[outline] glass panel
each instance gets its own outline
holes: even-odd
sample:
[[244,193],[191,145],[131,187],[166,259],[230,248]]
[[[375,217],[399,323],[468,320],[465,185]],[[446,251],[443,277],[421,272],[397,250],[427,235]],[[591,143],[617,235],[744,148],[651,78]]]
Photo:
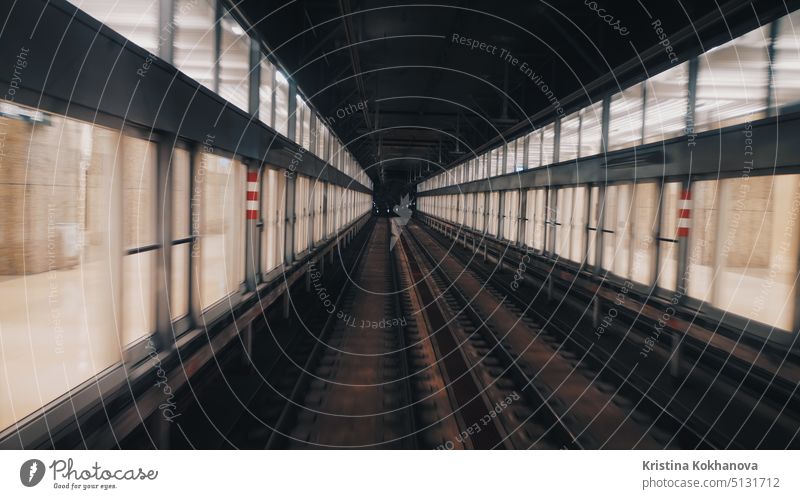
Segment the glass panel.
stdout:
[[178,319],[188,314],[189,310],[189,268],[190,260],[189,258],[191,246],[190,242],[185,244],[175,245],[171,247],[171,263],[172,267],[169,303],[170,316],[172,320]]
[[175,148],[172,152],[172,156],[170,168],[172,192],[172,238],[177,239],[188,237],[190,233],[190,155],[188,151],[184,149]]
[[489,234],[496,236],[498,235],[499,211],[499,192],[490,192],[489,195],[489,203],[488,212],[489,216],[488,223],[488,230]]
[[581,110],[582,121],[581,126],[581,135],[579,156],[584,157],[599,154],[602,150],[602,116],[603,102],[601,101]]
[[302,120],[302,146],[307,150],[309,150],[311,146],[311,133],[310,126],[312,111],[308,105],[304,101],[302,104],[303,113]]
[[632,259],[630,273],[631,280],[641,284],[649,285],[653,284],[653,274],[655,262],[655,251],[654,236],[658,220],[658,202],[659,188],[657,184],[652,182],[636,184],[634,194],[633,209],[630,215],[632,222]]
[[68,0],[73,4],[90,15],[108,26],[137,45],[154,54],[158,54],[158,19],[159,15],[158,2],[151,0],[131,0],[112,2],[108,0]]
[[[123,196],[123,243],[126,250],[154,244],[156,240],[155,218],[156,196],[156,145],[149,141],[126,136],[123,140],[123,165],[122,174]],[[155,276],[155,251],[149,250],[138,254],[127,255],[123,258],[122,295],[122,345],[128,345],[155,330],[155,309],[156,305]]]
[[685,134],[688,99],[688,62],[674,67],[647,80],[645,112],[645,130],[644,143],[659,141]]
[[554,225],[555,239],[554,253],[563,258],[569,258],[570,254],[571,232],[572,227],[571,223],[573,204],[573,188],[569,187],[551,191],[556,195],[555,209],[556,208]]
[[542,145],[541,134],[541,130],[535,130],[528,135],[527,167],[530,168],[536,168],[542,165],[542,153],[541,149]]
[[125,347],[155,330],[156,289],[155,284],[155,251],[148,251],[136,254],[127,255],[123,258],[122,323],[122,343]]
[[536,189],[535,192],[536,195],[534,220],[535,224],[533,238],[533,247],[544,252],[545,232],[546,212],[545,208],[546,204],[546,189]]
[[616,247],[616,235],[618,196],[619,185],[610,185],[606,187],[604,199],[601,208],[603,223],[603,229],[602,242],[603,246],[602,257],[602,268],[606,270],[613,270],[614,266]]
[[125,249],[136,248],[156,243],[155,217],[156,197],[155,189],[156,183],[156,145],[149,141],[126,136],[123,140],[123,167],[122,171],[123,193],[123,243]]
[[[52,115],[40,123],[8,116],[3,118],[3,159],[0,171],[0,203],[3,213],[0,222],[0,338],[3,368],[8,375],[0,384],[0,429],[5,428],[121,360],[120,342],[117,331],[119,317],[113,313],[121,304],[113,301],[119,290],[119,276],[111,273],[119,264],[118,248],[108,244],[112,240],[120,241],[118,200],[120,193],[112,189],[119,136],[116,132]],[[28,109],[19,107],[17,114],[29,113]]]
[[515,154],[513,162],[513,171],[521,171],[525,169],[525,146],[524,148],[525,141],[525,137],[520,137],[515,141],[516,145]]
[[284,235],[283,227],[285,199],[284,194],[285,177],[278,171],[273,169],[265,169],[263,176],[263,187],[262,210],[265,221],[262,244],[264,259],[263,267],[265,272],[271,271],[281,263],[283,257],[282,250]]
[[174,37],[174,52],[175,64],[178,69],[208,88],[213,90],[213,73],[215,62],[214,42],[215,38],[215,3],[211,0],[176,0],[174,9],[176,30]]
[[643,83],[639,83],[611,97],[610,109],[609,138],[609,151],[625,149],[641,144],[643,120]]
[[568,161],[578,158],[579,137],[580,127],[580,112],[575,112],[561,119],[559,151],[559,161]]
[[664,185],[662,195],[659,252],[659,267],[658,284],[662,289],[676,291],[678,265],[678,254],[677,233],[680,198],[682,187],[681,182],[669,182]]
[[[309,178],[302,176],[297,176],[295,186],[295,212],[296,218],[294,230],[295,252],[300,253],[304,251],[308,248],[308,236],[309,198]],[[347,212],[347,205],[344,210]]]
[[289,97],[289,85],[288,81],[281,71],[275,71],[275,92],[274,96],[275,102],[275,121],[274,126],[275,130],[285,136],[288,136],[288,123],[289,117],[288,113]]
[[782,107],[791,105],[800,102],[800,36],[800,9],[785,17],[779,20],[778,34],[775,41],[774,48],[773,69],[773,106]]
[[[172,239],[178,239],[190,236],[190,157],[188,151],[175,148],[172,153],[171,170],[172,202]],[[177,246],[173,246],[171,250],[172,259],[171,264],[171,283],[169,301],[170,315],[172,319],[177,319],[187,314],[189,310],[189,253],[191,246],[190,242]]]
[[272,115],[273,111],[273,94],[274,67],[266,58],[262,58],[261,62],[259,96],[259,120],[269,126],[274,127]]
[[584,261],[584,253],[585,249],[586,233],[587,199],[586,200],[587,188],[584,186],[574,188],[573,201],[573,206],[571,221],[571,231],[570,253],[569,257],[572,261],[580,263]]
[[552,123],[543,128],[542,133],[542,166],[551,165],[554,161],[554,155],[555,151],[554,147],[555,125]]
[[222,35],[220,49],[220,74],[219,79],[220,83],[219,92],[220,96],[231,102],[242,110],[249,111],[248,104],[249,75],[250,71],[249,64],[250,38],[241,27],[229,13],[225,13],[221,21]]
[[713,48],[698,58],[697,94],[695,116],[695,131],[701,131],[720,128],[757,119],[763,117],[766,106],[768,77],[768,58],[769,26],[752,31],[719,47]]
[[718,275],[714,285],[715,294],[713,304],[719,308],[788,331],[793,329],[795,294],[795,281],[797,277],[798,229],[795,222],[800,196],[800,174],[726,179],[721,182],[719,218],[721,245],[718,249]]
[[200,206],[200,235],[197,249],[199,253],[194,274],[199,276],[199,297],[201,310],[205,309],[238,290],[239,286],[244,280],[244,247],[246,170],[239,161],[203,152],[199,163],[197,175],[202,171],[203,179]]
[[556,219],[557,221],[557,194],[555,189],[551,188],[552,189],[543,189],[545,193],[546,197],[545,228],[545,245],[547,253],[554,254],[558,248]]
[[717,181],[699,181],[692,184],[691,191],[691,210],[692,224],[689,234],[688,259],[687,264],[688,296],[704,301],[710,301],[714,271],[713,267],[716,242],[718,210],[716,201],[717,191]]
[[633,188],[632,184],[620,184],[617,189],[617,211],[615,231],[615,245],[613,257],[613,272],[621,277],[629,277],[630,265],[631,237],[631,230],[633,213],[632,210],[632,202]]
[[484,230],[484,216],[486,208],[485,203],[486,193],[480,192],[482,193],[477,193],[476,214],[477,218],[476,223],[476,230],[483,232]]

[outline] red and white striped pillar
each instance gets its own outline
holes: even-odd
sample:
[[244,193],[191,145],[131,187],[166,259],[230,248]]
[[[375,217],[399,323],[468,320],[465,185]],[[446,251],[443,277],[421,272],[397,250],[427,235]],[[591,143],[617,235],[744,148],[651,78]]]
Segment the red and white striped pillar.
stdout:
[[248,220],[258,220],[259,207],[258,180],[258,171],[247,171],[247,201],[246,212]]
[[677,233],[678,237],[688,237],[689,233],[691,213],[690,207],[691,199],[691,194],[689,189],[684,189],[681,193],[678,212],[678,218]]

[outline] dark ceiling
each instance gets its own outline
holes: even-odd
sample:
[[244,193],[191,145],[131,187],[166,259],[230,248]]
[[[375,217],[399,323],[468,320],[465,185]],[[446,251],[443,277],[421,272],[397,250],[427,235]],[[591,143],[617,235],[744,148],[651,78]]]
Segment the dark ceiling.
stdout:
[[[526,119],[536,114],[534,125],[553,120],[555,113],[546,96],[524,72],[523,63],[543,79],[568,110],[586,105],[592,98],[670,64],[651,23],[659,19],[681,60],[699,52],[701,43],[708,47],[777,17],[788,8],[781,1],[608,1],[545,1],[524,0],[409,2],[382,0],[301,0],[295,1],[243,0],[236,4],[240,15],[253,25],[319,112],[333,118],[331,125],[375,182],[377,191],[394,198],[410,183],[433,174],[474,150],[517,136],[533,125]],[[492,53],[453,42],[454,33],[497,47]],[[504,61],[504,48],[519,61],[515,64]],[[366,102],[366,111],[348,112],[360,102]],[[603,19],[594,9],[605,8]]]

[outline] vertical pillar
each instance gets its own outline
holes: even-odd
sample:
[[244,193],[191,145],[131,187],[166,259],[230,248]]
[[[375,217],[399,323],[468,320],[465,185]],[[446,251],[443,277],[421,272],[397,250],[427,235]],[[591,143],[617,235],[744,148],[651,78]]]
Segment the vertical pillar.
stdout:
[[222,21],[224,11],[223,0],[217,0],[215,3],[216,21],[214,26],[213,69],[212,84],[214,93],[219,94],[220,92],[220,61],[222,37]]
[[610,97],[605,97],[603,101],[601,117],[601,152],[606,152],[608,149],[609,129],[610,117]]
[[[155,340],[160,358],[169,354],[174,349],[174,337],[171,325],[171,316],[169,308],[169,301],[171,286],[172,264],[171,260],[173,215],[172,210],[172,183],[170,171],[171,148],[175,137],[161,136],[157,146],[157,186],[156,229],[158,249],[156,251],[156,279],[161,285],[156,286],[156,335]],[[155,431],[158,440],[157,444],[159,449],[168,449],[170,445],[170,422],[165,420],[157,410],[154,417]]]
[[245,282],[247,290],[254,291],[259,280],[258,277],[260,273],[260,254],[261,228],[264,225],[260,223],[259,194],[259,169],[257,165],[254,161],[249,161],[247,165],[247,195],[246,218],[246,246],[245,251],[246,260],[245,264],[246,270],[246,280]]
[[284,247],[284,263],[289,266],[293,263],[295,255],[294,250],[294,229],[296,221],[295,204],[295,200],[296,178],[294,173],[287,177],[286,188],[285,222]]
[[296,126],[297,98],[297,89],[296,84],[293,80],[289,80],[288,99],[288,128],[287,134],[289,139],[297,142],[296,137],[297,133]]
[[[686,178],[683,182],[680,202],[679,206],[677,236],[678,234],[678,267],[676,289],[681,298],[680,301],[684,301],[686,294],[686,280],[689,261],[689,240],[691,205],[691,187],[690,178]],[[680,346],[682,339],[682,334],[677,331],[673,331],[672,338],[672,353],[670,361],[670,374],[674,377],[680,376]]]
[[599,184],[598,197],[598,205],[596,226],[595,255],[595,267],[593,271],[594,275],[600,275],[602,271],[603,247],[603,240],[605,236],[605,227],[604,223],[605,215],[605,194],[606,188],[605,184]]
[[518,202],[518,207],[516,229],[516,235],[517,247],[523,247],[524,231],[524,226],[527,222],[526,216],[527,212],[527,193],[525,189],[519,189],[518,194],[519,197]]
[[776,111],[777,106],[774,97],[775,97],[774,86],[774,71],[773,66],[775,58],[775,43],[779,33],[780,24],[785,21],[782,19],[777,19],[770,24],[770,40],[768,48],[768,84],[766,100],[766,107],[768,116],[774,116]]
[[250,115],[257,119],[259,116],[260,98],[259,94],[261,75],[261,54],[259,42],[255,39],[251,38],[250,42],[249,61],[250,72],[248,76],[249,80],[248,91],[248,110]]
[[554,149],[552,161],[554,164],[559,162],[560,154],[560,142],[561,122],[561,118],[557,117],[554,123]]
[[158,41],[159,39],[158,54],[159,58],[169,63],[173,63],[174,55],[174,0],[159,0],[159,24]]

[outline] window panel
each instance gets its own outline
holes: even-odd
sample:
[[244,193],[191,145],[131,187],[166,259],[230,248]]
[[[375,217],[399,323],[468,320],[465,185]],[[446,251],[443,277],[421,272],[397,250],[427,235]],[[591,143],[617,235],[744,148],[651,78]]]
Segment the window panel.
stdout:
[[536,168],[542,166],[542,130],[535,130],[527,136],[528,143],[527,158],[527,168]]
[[244,254],[246,169],[239,161],[205,152],[200,155],[197,173],[202,169],[203,180],[200,203],[200,232],[198,247],[194,250],[199,253],[199,258],[195,258],[194,275],[199,275],[199,305],[202,311],[237,291],[244,280]]
[[503,234],[503,238],[513,242],[517,242],[517,223],[519,215],[519,191],[514,190],[504,192],[504,203]]
[[570,225],[571,238],[569,259],[575,262],[579,263],[583,262],[585,257],[584,253],[585,249],[586,239],[587,195],[587,188],[583,186],[573,188],[573,207]]
[[544,251],[545,236],[545,230],[547,217],[546,208],[546,202],[547,190],[542,188],[540,189],[535,189],[535,206],[533,240],[533,247],[541,251]]
[[[308,236],[308,229],[310,194],[310,183],[308,177],[302,176],[297,176],[295,184],[295,214],[296,218],[294,230],[295,253],[299,254],[307,250],[309,245]],[[349,216],[348,210],[349,206],[345,204],[346,221]]]
[[644,83],[639,83],[616,94],[611,97],[610,107],[609,130],[608,138],[610,151],[630,148],[641,144],[643,121],[643,95]]
[[563,258],[569,259],[571,238],[573,201],[573,188],[567,187],[551,191],[555,194],[555,218],[553,228],[555,238],[554,253]]
[[633,207],[630,217],[632,221],[632,243],[631,266],[629,276],[631,280],[640,284],[649,285],[653,284],[653,274],[655,262],[655,244],[654,236],[657,225],[659,187],[655,182],[636,183],[634,191]]
[[489,192],[488,215],[489,216],[488,223],[487,232],[494,236],[498,236],[499,210],[500,192]]
[[613,272],[620,277],[629,277],[631,254],[631,229],[633,218],[632,204],[633,188],[632,184],[620,184],[617,189],[617,207],[615,233],[615,243],[613,255]]
[[768,57],[769,27],[763,27],[746,34],[718,47],[713,48],[698,58],[698,68],[695,116],[695,132],[721,128],[735,124],[762,118],[766,107],[768,75]]
[[483,233],[485,225],[484,222],[486,210],[486,193],[484,192],[477,193],[476,212],[476,230]]
[[249,76],[250,70],[249,66],[250,38],[232,16],[226,12],[221,21],[221,31],[219,89],[219,95],[243,110],[249,112],[248,102],[249,98]]
[[[170,168],[172,197],[172,240],[189,237],[191,233],[190,228],[190,155],[187,150],[176,148],[172,151]],[[170,317],[174,320],[185,316],[189,311],[189,255],[191,243],[187,242],[177,245],[173,245],[171,249],[171,280],[169,300]]]
[[269,126],[274,127],[272,115],[273,113],[273,100],[274,66],[265,58],[261,58],[259,97],[259,120]]
[[[139,248],[154,244],[156,240],[155,216],[156,198],[156,145],[149,141],[126,136],[123,139],[123,165],[122,172],[123,194],[123,243],[126,250]],[[128,254],[123,259],[122,320],[122,345],[130,344],[155,330],[155,309],[156,305],[155,274],[155,250],[149,250],[134,254]]]
[[795,282],[797,278],[798,228],[791,215],[797,215],[797,201],[800,197],[800,175],[781,175],[725,179],[721,181],[719,215],[719,236],[717,250],[717,274],[714,283],[714,307],[788,331],[793,329],[795,294]]
[[175,64],[178,69],[208,88],[213,90],[213,74],[215,63],[215,52],[214,47],[216,18],[215,9],[215,2],[208,0],[176,0],[174,11],[176,29],[174,36],[174,52]]
[[695,181],[691,188],[691,214],[692,220],[689,239],[687,269],[688,288],[687,292],[688,296],[704,301],[710,301],[714,272],[713,265],[716,242],[718,213],[716,205],[717,189],[717,181]]
[[643,142],[647,143],[664,140],[685,134],[688,99],[688,61],[652,77],[647,82],[645,110],[645,134]]
[[158,54],[159,22],[158,2],[153,0],[130,0],[113,2],[106,0],[68,0],[73,4],[90,15],[108,26],[137,45],[154,54]]
[[773,72],[773,106],[782,107],[797,104],[800,100],[800,36],[800,9],[778,20],[778,32],[774,45]]
[[111,273],[119,264],[120,193],[114,184],[119,143],[118,132],[50,114],[45,122],[36,123],[8,116],[3,119],[3,162],[0,171],[0,199],[4,213],[0,220],[0,342],[3,354],[3,367],[10,375],[0,383],[0,429],[6,428],[121,360],[121,348],[115,309],[119,310],[119,276]]
[[580,123],[581,119],[580,112],[574,112],[561,120],[560,136],[559,143],[559,161],[569,161],[577,158],[579,151]]
[[262,215],[265,225],[262,234],[262,243],[263,265],[264,272],[269,272],[276,268],[282,263],[284,239],[285,200],[285,176],[276,169],[266,168],[262,176]]
[[288,123],[289,117],[288,113],[289,99],[289,85],[288,81],[281,71],[276,70],[275,75],[275,91],[274,95],[275,105],[275,120],[274,129],[283,135],[288,137]]
[[581,135],[579,156],[584,157],[591,156],[602,152],[602,116],[603,102],[599,101],[581,110]]
[[675,291],[678,277],[678,226],[680,199],[682,188],[681,182],[669,182],[664,184],[662,192],[659,238],[659,253],[658,286],[666,290]]
[[605,190],[605,195],[601,207],[601,215],[603,222],[603,231],[602,242],[603,246],[602,255],[602,269],[613,271],[616,251],[616,235],[617,217],[618,195],[619,185],[608,185]]
[[555,151],[555,146],[554,142],[555,134],[555,125],[552,123],[545,126],[542,130],[542,158],[541,165],[546,166],[551,164],[555,161],[554,157]]

